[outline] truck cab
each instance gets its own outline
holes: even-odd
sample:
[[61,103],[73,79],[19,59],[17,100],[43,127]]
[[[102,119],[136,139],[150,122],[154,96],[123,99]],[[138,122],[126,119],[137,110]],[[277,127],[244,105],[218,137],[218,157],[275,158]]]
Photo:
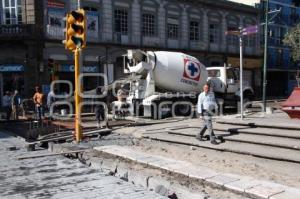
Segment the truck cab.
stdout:
[[[206,68],[208,72],[208,81],[209,81],[214,92],[220,103],[221,101],[225,106],[227,105],[236,106],[236,104],[240,99],[240,88],[239,73],[239,69],[233,67],[229,67],[225,65],[223,66],[216,66],[208,67]],[[243,85],[244,102],[248,102],[253,99],[254,93],[253,89],[250,87],[248,82],[244,82]]]

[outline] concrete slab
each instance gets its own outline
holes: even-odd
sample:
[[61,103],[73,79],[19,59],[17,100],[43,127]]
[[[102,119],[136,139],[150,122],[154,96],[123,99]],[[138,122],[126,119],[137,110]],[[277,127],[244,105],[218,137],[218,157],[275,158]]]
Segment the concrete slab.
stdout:
[[197,166],[191,166],[187,167],[183,167],[175,171],[181,174],[186,175],[190,178],[198,179],[203,180],[210,178],[211,178],[218,175],[218,173],[211,170],[205,167]]
[[280,193],[275,195],[269,198],[272,199],[299,199],[300,197],[300,190],[298,189],[292,188],[288,188],[282,193]]
[[259,185],[263,183],[259,181],[252,178],[243,177],[243,178],[240,179],[240,180],[228,183],[224,185],[227,188],[240,192],[245,192],[246,189],[249,189]]
[[229,174],[221,174],[217,175],[211,178],[206,179],[206,181],[212,183],[223,186],[228,183],[233,182],[240,180],[240,176]]
[[129,157],[136,160],[139,163],[147,164],[158,168],[167,170],[171,172],[181,174],[186,176],[190,178],[194,178],[204,180],[204,184],[206,182],[215,184],[217,187],[221,187],[232,191],[239,192],[244,192],[249,194],[255,197],[261,198],[282,199],[299,199],[300,193],[300,189],[294,189],[278,184],[264,181],[256,180],[252,178],[230,174],[221,174],[214,171],[206,167],[192,165],[191,163],[183,161],[178,161],[173,159],[167,158],[160,156],[152,156],[149,154],[141,152],[137,152],[131,149],[124,147],[119,147],[111,146],[111,149],[104,148],[106,149],[96,147],[97,150],[102,150],[107,152],[111,151],[111,155]]
[[256,186],[249,189],[246,189],[245,192],[251,195],[259,196],[259,197],[268,199],[273,196],[277,194],[285,192],[286,187],[282,186],[284,185],[275,184],[275,183],[264,182],[260,185]]

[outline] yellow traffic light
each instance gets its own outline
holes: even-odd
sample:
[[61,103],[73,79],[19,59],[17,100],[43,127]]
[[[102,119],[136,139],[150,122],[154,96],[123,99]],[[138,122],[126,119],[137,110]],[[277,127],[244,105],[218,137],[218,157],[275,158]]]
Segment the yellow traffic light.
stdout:
[[80,10],[72,11],[73,12],[67,14],[66,21],[66,34],[65,32],[66,37],[64,43],[65,44],[65,48],[72,51],[76,49],[77,48],[84,48],[86,45],[86,20],[85,11],[82,9],[78,9]]

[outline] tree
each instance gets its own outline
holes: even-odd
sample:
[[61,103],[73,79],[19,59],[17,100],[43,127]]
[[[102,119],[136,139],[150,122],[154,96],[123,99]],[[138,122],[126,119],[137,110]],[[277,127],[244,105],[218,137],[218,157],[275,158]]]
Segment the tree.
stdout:
[[292,50],[291,55],[294,61],[299,61],[300,59],[300,24],[298,24],[298,25],[290,29],[290,30],[285,36],[283,40],[283,43],[288,46],[290,46]]

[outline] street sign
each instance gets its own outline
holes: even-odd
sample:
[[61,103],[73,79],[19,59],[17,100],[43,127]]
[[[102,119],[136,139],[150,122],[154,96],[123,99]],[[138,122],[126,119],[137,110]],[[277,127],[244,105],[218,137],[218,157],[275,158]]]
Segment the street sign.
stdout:
[[258,29],[259,29],[257,25],[253,26],[249,26],[245,28],[242,29],[241,32],[242,35],[249,35],[258,33]]

